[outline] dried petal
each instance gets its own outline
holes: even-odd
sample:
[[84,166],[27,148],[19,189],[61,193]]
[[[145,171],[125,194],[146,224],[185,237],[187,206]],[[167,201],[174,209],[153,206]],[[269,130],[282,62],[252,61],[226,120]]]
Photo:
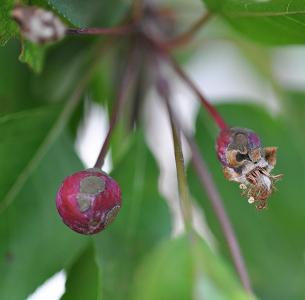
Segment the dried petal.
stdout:
[[283,175],[278,175],[274,176],[270,174],[276,163],[276,157],[277,147],[269,147],[263,148],[261,144],[260,139],[256,133],[249,129],[234,127],[221,131],[216,144],[218,158],[222,164],[224,173],[226,179],[240,183],[239,187],[242,191],[242,195],[247,197],[249,203],[255,203],[257,209],[262,209],[267,207],[267,201],[275,188],[274,183]]
[[61,40],[65,35],[66,29],[65,25],[61,22],[59,18],[55,16],[52,12],[33,6],[16,5],[12,12],[12,16],[19,25],[21,30],[22,35],[27,39],[35,43],[44,44],[50,42],[55,42]]

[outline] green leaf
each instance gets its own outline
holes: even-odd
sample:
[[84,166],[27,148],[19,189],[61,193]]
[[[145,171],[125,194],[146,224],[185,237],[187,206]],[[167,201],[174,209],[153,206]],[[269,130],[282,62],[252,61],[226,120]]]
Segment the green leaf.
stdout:
[[[24,299],[49,277],[63,268],[68,267],[86,244],[88,239],[73,232],[64,225],[57,212],[55,204],[55,195],[60,184],[65,177],[75,171],[81,169],[81,164],[74,153],[73,145],[67,136],[61,136],[51,147],[8,208],[1,213],[0,224],[0,268],[1,272],[0,299]],[[46,109],[17,114],[1,118],[0,131],[2,138],[0,150],[2,156],[1,163],[1,176],[0,183],[1,187],[7,187],[19,174],[21,165],[27,162],[37,143],[45,134],[53,119],[55,113],[53,109]]]
[[52,103],[68,99],[84,76],[92,66],[92,62],[96,48],[96,44],[82,40],[76,40],[68,39],[53,47],[48,49],[48,53],[43,71],[38,76],[32,75],[31,81],[32,85],[32,93],[41,101],[50,102]]
[[231,270],[212,252],[201,238],[196,237],[190,242],[186,236],[171,240],[166,242],[147,256],[137,272],[135,289],[134,290],[133,300],[142,299],[151,300],[156,299],[163,300],[207,299],[216,300],[235,299],[233,300],[252,299],[254,298],[244,292]]
[[146,147],[143,135],[138,132],[129,151],[115,168],[111,175],[120,184],[122,192],[122,207],[115,221],[103,232],[94,238],[95,242],[102,274],[103,296],[106,299],[129,299],[129,294],[133,279],[135,269],[141,258],[162,240],[169,237],[170,233],[170,217],[167,205],[158,192],[158,177],[159,173],[153,158]]
[[32,110],[4,116],[0,118],[0,130],[1,136],[0,155],[2,158],[0,161],[0,167],[1,171],[0,178],[1,185],[0,194],[0,204],[15,182],[35,153],[45,137],[46,133],[49,131],[59,112],[59,107],[49,107],[41,109]]
[[[11,12],[14,6],[15,2],[12,0],[5,0],[1,7],[0,12],[0,46],[4,46],[8,41],[10,39],[16,36],[18,31],[18,27],[15,21],[11,17]],[[26,41],[22,41],[22,50],[19,57],[20,61],[26,63],[36,72],[40,72],[42,68],[45,47],[38,46],[25,40]],[[39,0],[37,4],[41,4]],[[26,3],[28,1],[23,1]]]
[[10,113],[31,108],[38,105],[39,102],[35,100],[38,100],[33,95],[31,91],[31,72],[22,64],[17,60],[19,50],[19,46],[17,41],[12,40],[4,47],[0,47],[0,100],[1,104],[0,109],[0,113]]
[[76,260],[68,271],[68,275],[66,283],[66,291],[61,300],[78,300],[76,299],[83,300],[85,299],[90,300],[97,300],[102,298],[100,294],[101,290],[100,283],[100,274],[98,266],[96,261],[96,257],[95,250],[91,242],[90,245],[81,253],[80,257]]
[[0,46],[2,46],[6,44],[9,39],[16,35],[17,29],[16,23],[12,21],[12,20],[10,16],[11,11],[14,5],[14,0],[2,0],[0,11]]
[[212,0],[203,0],[207,5],[210,10],[219,15],[231,25],[235,29],[243,34],[247,37],[266,44],[294,44],[305,43],[305,34],[304,30],[305,22],[305,9],[303,1],[271,0],[267,1],[245,0],[241,1],[231,0],[220,0],[216,1]]
[[37,44],[24,40],[22,43],[22,49],[19,58],[20,62],[27,63],[36,73],[40,73],[42,70],[45,56],[46,46],[37,45]]
[[46,0],[48,4],[68,21],[72,24],[78,27],[99,26],[110,26],[115,24],[121,19],[123,15],[126,11],[128,7],[125,1],[119,0],[106,1],[94,0],[85,1],[79,0]]
[[[277,184],[278,191],[274,193],[269,201],[269,209],[262,211],[258,211],[252,206],[248,204],[247,199],[241,197],[238,185],[225,180],[222,172],[222,168],[216,157],[215,148],[216,131],[211,131],[211,125],[206,122],[202,114],[198,117],[196,138],[224,200],[225,207],[231,219],[242,249],[254,288],[259,297],[263,299],[302,299],[305,293],[304,283],[305,279],[304,257],[305,241],[302,234],[305,230],[304,216],[305,204],[302,200],[305,195],[304,174],[305,168],[304,163],[289,127],[281,118],[273,118],[257,106],[230,104],[220,106],[220,111],[231,126],[239,126],[253,129],[260,135],[265,146],[278,146],[278,163],[273,173],[278,174],[284,173],[284,179]],[[210,226],[219,241],[222,252],[230,259],[226,244],[210,204],[198,181],[197,175],[191,172],[189,178],[192,192],[204,209]]]

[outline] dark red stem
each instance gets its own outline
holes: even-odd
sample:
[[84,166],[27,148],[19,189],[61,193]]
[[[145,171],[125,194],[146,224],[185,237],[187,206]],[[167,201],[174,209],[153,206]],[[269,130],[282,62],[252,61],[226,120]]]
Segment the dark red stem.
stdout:
[[135,64],[134,60],[135,56],[135,49],[133,49],[130,54],[128,60],[126,68],[124,72],[122,80],[118,90],[116,101],[114,105],[109,124],[109,127],[107,135],[101,149],[94,168],[102,168],[105,158],[107,151],[108,151],[111,138],[114,129],[118,120],[119,114],[122,108],[127,97],[128,89],[130,82],[134,75],[135,71]]
[[110,28],[70,28],[66,29],[66,34],[75,35],[125,35],[134,32],[134,26],[132,25],[123,25],[125,26],[121,26]]
[[179,65],[171,56],[167,56],[167,58],[173,68],[183,81],[190,87],[200,100],[202,104],[203,105],[214,120],[220,130],[226,129],[229,127],[228,126],[222,117],[216,109],[203,95],[199,89],[192,80],[184,71]]
[[146,35],[144,37],[155,49],[158,56],[163,57],[172,67],[177,74],[190,88],[197,96],[200,100],[202,104],[218,126],[220,130],[226,129],[229,127],[221,116],[216,109],[203,95],[199,89],[192,80],[184,71],[170,54],[164,45],[150,36]]
[[235,266],[237,272],[245,289],[249,292],[252,292],[251,286],[248,273],[241,252],[239,245],[232,226],[228,216],[223,205],[223,202],[210,173],[209,173],[207,165],[202,156],[194,139],[189,136],[184,132],[184,136],[185,136],[191,149],[193,166],[198,176],[202,186],[207,193],[213,208],[215,214],[219,222],[225,238]]

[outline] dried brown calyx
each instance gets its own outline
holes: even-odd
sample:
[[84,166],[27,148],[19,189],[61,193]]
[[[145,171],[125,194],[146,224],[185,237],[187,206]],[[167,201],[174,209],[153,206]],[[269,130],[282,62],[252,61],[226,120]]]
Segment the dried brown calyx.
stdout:
[[55,16],[52,12],[33,6],[16,5],[12,12],[12,18],[19,24],[22,36],[27,39],[35,43],[44,44],[50,42],[55,42],[61,40],[65,35],[66,29],[65,25],[61,22],[59,18]]
[[277,147],[267,147],[263,148],[261,145],[260,139],[255,132],[244,128],[230,128],[224,130],[221,132],[217,141],[217,151],[218,157],[222,164],[225,177],[229,180],[240,183],[240,187],[242,190],[242,195],[247,197],[249,203],[255,203],[257,209],[263,209],[267,207],[267,200],[275,189],[275,182],[280,179],[283,175],[271,175],[271,172],[276,163],[276,157]]

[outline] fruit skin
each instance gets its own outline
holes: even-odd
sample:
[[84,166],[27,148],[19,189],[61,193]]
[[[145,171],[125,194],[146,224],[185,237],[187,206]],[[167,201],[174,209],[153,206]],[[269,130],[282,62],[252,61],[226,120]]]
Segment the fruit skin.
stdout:
[[251,154],[252,151],[256,149],[263,153],[260,139],[257,134],[253,131],[249,129],[244,128],[232,127],[234,128],[223,129],[220,133],[217,139],[216,146],[216,150],[218,158],[222,164],[224,166],[237,167],[238,163],[234,161],[232,166],[232,162],[228,158],[228,151],[237,151],[243,154]]
[[56,207],[64,223],[73,230],[79,233],[88,235],[97,233],[102,230],[114,220],[121,206],[121,193],[120,188],[116,181],[99,169],[87,169],[73,174],[65,179],[59,189],[56,198]]

